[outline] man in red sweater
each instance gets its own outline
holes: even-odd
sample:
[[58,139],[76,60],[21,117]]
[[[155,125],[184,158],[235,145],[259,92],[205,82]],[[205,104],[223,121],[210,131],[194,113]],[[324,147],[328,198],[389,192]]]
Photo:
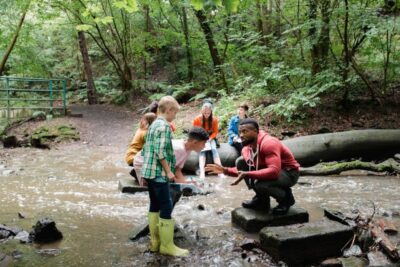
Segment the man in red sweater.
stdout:
[[281,215],[287,213],[289,209],[295,202],[291,187],[297,183],[299,176],[299,168],[300,166],[289,149],[285,146],[278,139],[268,135],[266,132],[259,130],[259,126],[256,120],[248,118],[242,121],[239,126],[239,133],[243,145],[242,156],[237,159],[236,163],[236,167],[228,168],[215,164],[208,164],[205,170],[214,173],[223,173],[230,176],[235,176],[239,177],[231,184],[235,185],[244,179],[249,189],[253,189],[256,194],[251,201],[243,201],[242,206],[246,208],[269,211],[270,207],[270,196],[276,199],[278,205],[273,210],[273,214]]

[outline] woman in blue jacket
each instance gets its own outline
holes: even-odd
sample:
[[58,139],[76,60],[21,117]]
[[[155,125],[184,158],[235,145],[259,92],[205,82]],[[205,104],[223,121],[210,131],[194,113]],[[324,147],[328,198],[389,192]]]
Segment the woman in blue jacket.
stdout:
[[241,154],[242,146],[243,148],[240,138],[238,129],[239,127],[240,122],[244,119],[248,117],[247,112],[249,108],[247,104],[243,103],[239,107],[237,111],[237,115],[233,116],[230,121],[228,131],[229,138],[228,143],[232,146],[238,151],[239,155]]

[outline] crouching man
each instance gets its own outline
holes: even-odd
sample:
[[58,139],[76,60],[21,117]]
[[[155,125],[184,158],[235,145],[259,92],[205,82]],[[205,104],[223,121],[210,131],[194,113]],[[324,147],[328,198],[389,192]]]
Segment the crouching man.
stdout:
[[278,204],[272,211],[275,215],[282,215],[287,213],[289,209],[295,202],[291,187],[297,183],[299,176],[299,168],[300,166],[289,149],[280,141],[264,132],[259,130],[259,126],[256,120],[250,118],[246,118],[239,124],[239,134],[242,141],[243,147],[241,155],[236,162],[236,167],[228,168],[214,164],[207,164],[206,170],[216,174],[223,173],[226,175],[239,177],[231,185],[237,185],[241,180],[245,180],[248,188],[254,190],[255,194],[252,200],[245,201],[241,204],[245,208],[267,211],[270,211],[270,197],[275,198]]

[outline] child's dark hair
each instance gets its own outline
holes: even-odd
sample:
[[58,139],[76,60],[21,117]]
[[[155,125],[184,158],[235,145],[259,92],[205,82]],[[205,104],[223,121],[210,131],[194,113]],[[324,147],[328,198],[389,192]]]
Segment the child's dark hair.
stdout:
[[258,132],[259,130],[259,126],[258,122],[254,119],[250,118],[246,118],[244,119],[240,122],[240,126],[241,125],[251,124]]
[[[144,130],[145,129],[152,124],[152,123],[156,118],[157,117],[155,113],[149,112],[150,113],[145,113],[142,117],[139,124],[139,128]],[[147,122],[147,126],[146,124]]]
[[193,127],[189,130],[188,135],[188,139],[192,139],[202,141],[207,141],[209,138],[209,136],[207,132],[203,128],[199,127]]

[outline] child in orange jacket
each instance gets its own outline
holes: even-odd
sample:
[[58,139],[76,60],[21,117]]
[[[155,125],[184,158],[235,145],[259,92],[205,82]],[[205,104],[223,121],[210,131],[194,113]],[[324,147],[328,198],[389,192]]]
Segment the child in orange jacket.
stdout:
[[[209,135],[209,139],[207,143],[205,148],[200,152],[199,159],[200,179],[204,179],[205,177],[206,150],[207,151],[211,150],[213,158],[215,164],[221,165],[221,161],[217,149],[216,142],[216,138],[218,134],[218,119],[213,115],[212,108],[212,103],[207,102],[202,105],[201,114],[195,118],[193,122],[193,126],[200,127],[204,128]],[[219,174],[220,178],[224,176],[224,174]]]

